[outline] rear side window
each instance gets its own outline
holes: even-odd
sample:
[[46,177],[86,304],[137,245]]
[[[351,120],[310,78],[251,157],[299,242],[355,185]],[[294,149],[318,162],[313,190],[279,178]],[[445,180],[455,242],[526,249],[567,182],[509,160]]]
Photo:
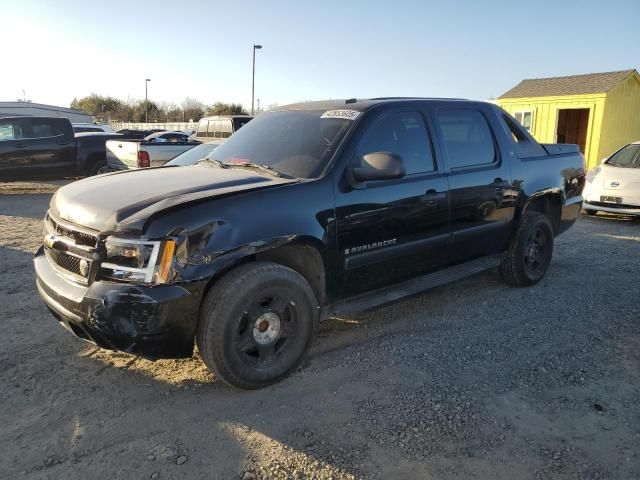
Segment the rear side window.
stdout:
[[53,137],[57,135],[61,134],[60,129],[55,127],[58,126],[57,122],[41,119],[34,119],[31,121],[32,127],[32,138],[40,138]]
[[5,141],[16,140],[24,138],[22,126],[19,121],[0,121],[0,142]]
[[253,118],[235,118],[233,121],[235,129],[235,131],[239,130],[240,128],[249,122]]
[[407,175],[435,171],[435,166],[430,139],[421,116],[417,112],[409,111],[403,111],[389,114],[384,116],[376,122],[369,129],[360,143],[358,149],[358,154],[360,158],[370,153],[379,152],[386,152],[398,154],[402,157]]
[[450,169],[455,169],[493,164],[496,159],[495,145],[491,131],[486,119],[479,111],[467,109],[440,109],[437,114],[437,121],[441,134]]

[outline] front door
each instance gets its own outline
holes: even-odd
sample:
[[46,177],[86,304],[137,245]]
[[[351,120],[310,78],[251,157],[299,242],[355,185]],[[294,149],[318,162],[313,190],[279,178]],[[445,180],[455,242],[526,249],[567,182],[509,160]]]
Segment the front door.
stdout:
[[414,110],[402,110],[383,113],[370,120],[353,156],[352,165],[360,161],[365,154],[376,152],[388,152],[401,155],[407,176],[399,180],[371,181],[358,185],[338,188],[336,195],[337,230],[339,251],[347,273],[343,290],[345,296],[360,293],[407,279],[437,269],[446,258],[449,236],[449,202],[447,181],[441,166],[436,164],[430,138],[422,115]]
[[0,120],[0,179],[7,181],[15,180],[27,175],[32,166],[32,153],[29,148],[25,139],[26,134],[25,121],[22,119],[7,119],[5,120]]

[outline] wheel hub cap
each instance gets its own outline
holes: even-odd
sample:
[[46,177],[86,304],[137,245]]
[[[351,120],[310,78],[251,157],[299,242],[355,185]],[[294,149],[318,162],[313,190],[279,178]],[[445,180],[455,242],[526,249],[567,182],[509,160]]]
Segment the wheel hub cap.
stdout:
[[279,316],[273,312],[268,312],[261,315],[255,322],[253,328],[253,332],[254,340],[259,344],[264,345],[273,342],[279,335],[281,327],[281,321]]

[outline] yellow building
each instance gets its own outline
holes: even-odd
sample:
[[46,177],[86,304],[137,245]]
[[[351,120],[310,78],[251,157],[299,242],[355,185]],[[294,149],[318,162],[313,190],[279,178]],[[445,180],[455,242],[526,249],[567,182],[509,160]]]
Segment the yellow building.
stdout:
[[640,140],[640,76],[636,70],[621,71],[549,78],[524,80],[498,98],[497,103],[515,117],[540,143],[569,143],[578,144],[585,155],[589,169],[598,164],[599,160],[608,156],[627,143]]

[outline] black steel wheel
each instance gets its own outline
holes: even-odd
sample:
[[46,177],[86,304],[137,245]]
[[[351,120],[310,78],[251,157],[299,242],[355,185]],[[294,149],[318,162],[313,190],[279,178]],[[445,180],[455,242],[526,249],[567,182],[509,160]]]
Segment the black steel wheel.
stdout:
[[548,267],[551,255],[551,251],[548,247],[549,238],[545,225],[541,223],[533,227],[530,231],[525,244],[524,265],[530,277],[542,277]]
[[317,301],[311,288],[304,278],[292,269],[278,264],[263,262],[256,262],[244,265],[230,272],[217,282],[208,293],[202,308],[196,339],[201,356],[206,365],[228,384],[241,388],[254,389],[272,384],[284,378],[300,364],[310,345],[315,333],[318,314]]
[[548,218],[540,212],[527,212],[522,218],[518,228],[512,240],[508,251],[500,267],[500,273],[504,281],[513,286],[530,286],[540,281],[544,276],[552,258],[554,239],[553,228]]

